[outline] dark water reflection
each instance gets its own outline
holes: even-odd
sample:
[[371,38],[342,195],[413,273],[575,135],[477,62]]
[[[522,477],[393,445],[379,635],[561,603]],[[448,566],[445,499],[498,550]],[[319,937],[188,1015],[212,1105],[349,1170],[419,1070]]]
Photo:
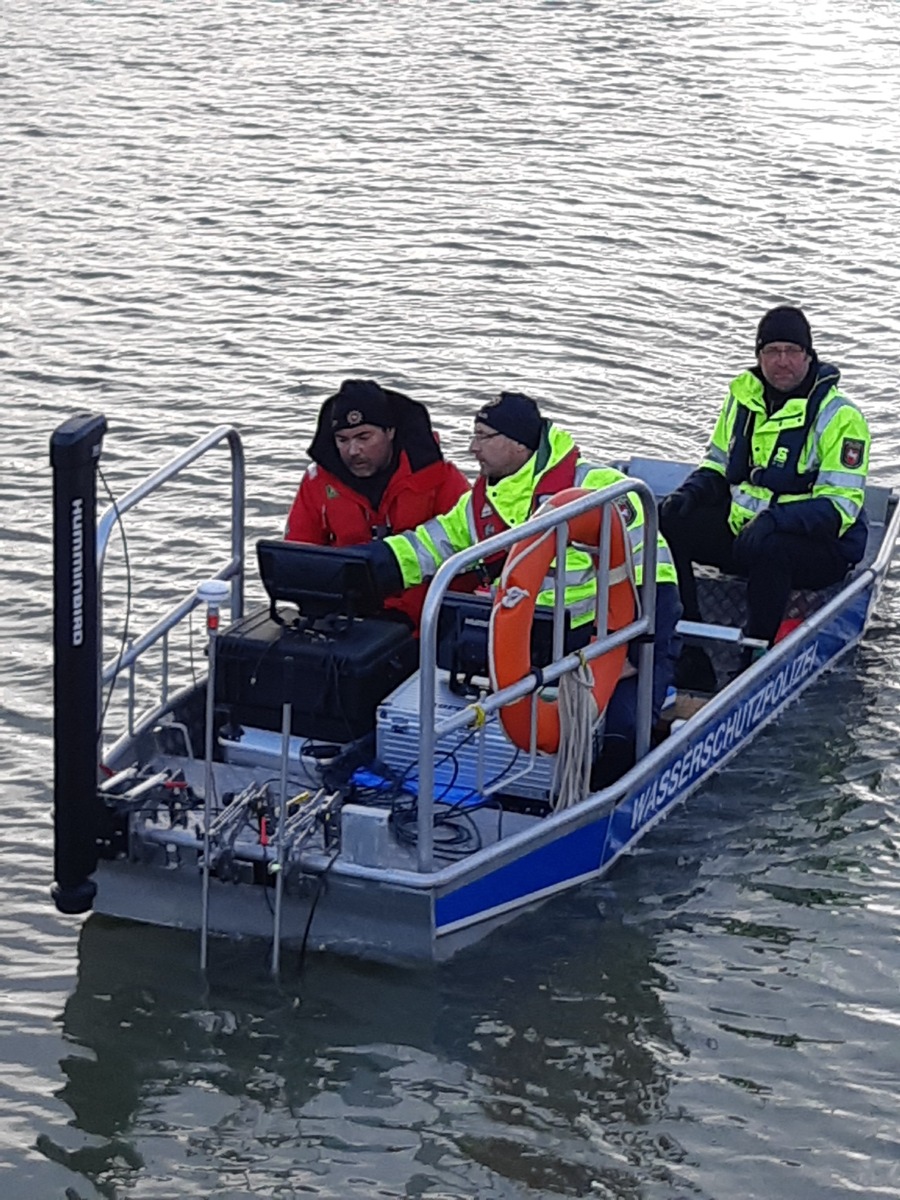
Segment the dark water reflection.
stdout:
[[[196,938],[154,930],[135,930],[93,917],[81,932],[78,985],[64,1008],[63,1031],[78,1049],[60,1063],[66,1080],[62,1095],[92,1145],[70,1164],[107,1188],[142,1170],[150,1141],[165,1129],[175,1134],[185,1101],[196,1107],[194,1140],[205,1167],[226,1171],[233,1154],[255,1156],[271,1146],[294,1162],[290,1177],[298,1194],[327,1167],[327,1178],[317,1180],[318,1195],[364,1194],[360,1173],[373,1152],[418,1168],[430,1187],[460,1186],[460,1194],[516,1195],[515,1185],[573,1195],[592,1195],[592,1181],[608,1177],[616,1195],[634,1194],[641,1174],[677,1155],[675,1141],[655,1129],[664,1113],[672,1063],[683,1059],[661,1000],[665,977],[654,962],[654,940],[616,919],[598,922],[596,905],[560,906],[536,915],[485,950],[475,949],[447,968],[413,973],[313,956],[300,976],[290,963],[279,989],[265,977],[264,947],[216,943],[208,985],[198,971]],[[407,1194],[389,1190],[390,1177],[379,1176],[379,1194]]]

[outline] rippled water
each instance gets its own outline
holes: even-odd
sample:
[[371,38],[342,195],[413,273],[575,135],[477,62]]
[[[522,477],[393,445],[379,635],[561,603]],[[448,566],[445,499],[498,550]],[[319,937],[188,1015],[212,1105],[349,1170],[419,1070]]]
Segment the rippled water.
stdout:
[[[749,360],[759,313],[782,300],[806,306],[822,356],[836,361],[874,428],[873,476],[896,483],[900,433],[896,419],[900,53],[897,4],[883,0],[825,0],[787,9],[765,0],[343,2],[6,0],[0,12],[0,350],[7,450],[0,502],[6,545],[0,608],[0,765],[5,781],[1,897],[0,1189],[4,1197],[334,1196],[469,1197],[597,1196],[633,1200],[900,1195],[896,816],[900,594],[890,583],[866,646],[725,774],[668,821],[607,882],[545,907],[439,971],[401,972],[316,957],[270,984],[262,946],[215,946],[209,979],[198,974],[194,938],[89,919],[80,931],[50,907],[50,651],[48,434],[77,408],[107,413],[106,477],[117,493],[215,422],[238,423],[249,445],[251,536],[280,529],[321,400],[347,374],[374,375],[429,402],[446,448],[462,457],[472,406],[502,385],[526,388],[594,454],[698,453],[730,375]],[[224,520],[189,484],[164,495],[148,532],[169,536],[165,557],[142,562],[144,599],[196,581],[196,544],[223,544]]]

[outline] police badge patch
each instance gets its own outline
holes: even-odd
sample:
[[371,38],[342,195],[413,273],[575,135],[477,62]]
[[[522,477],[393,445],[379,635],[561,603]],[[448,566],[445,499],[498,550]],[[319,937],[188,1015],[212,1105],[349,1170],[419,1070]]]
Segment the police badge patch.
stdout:
[[864,442],[859,439],[844,438],[842,445],[840,460],[842,465],[852,469],[858,468],[862,463],[864,455]]

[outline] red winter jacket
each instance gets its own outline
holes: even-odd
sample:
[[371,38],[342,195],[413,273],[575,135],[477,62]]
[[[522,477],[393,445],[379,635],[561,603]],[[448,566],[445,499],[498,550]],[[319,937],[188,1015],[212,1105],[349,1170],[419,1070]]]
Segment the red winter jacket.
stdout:
[[[334,444],[327,401],[321,413],[317,433],[308,453],[314,461],[301,481],[287,520],[285,540],[316,544],[344,546],[369,542],[375,537],[404,532],[450,510],[470,486],[457,467],[443,459],[424,406],[397,393],[387,393],[402,400],[396,435],[400,448],[397,466],[376,509],[366,497],[353,488],[353,477],[344,469]],[[418,627],[427,583],[405,591],[401,596],[388,599],[384,606],[405,612]],[[417,469],[411,464],[419,460]]]

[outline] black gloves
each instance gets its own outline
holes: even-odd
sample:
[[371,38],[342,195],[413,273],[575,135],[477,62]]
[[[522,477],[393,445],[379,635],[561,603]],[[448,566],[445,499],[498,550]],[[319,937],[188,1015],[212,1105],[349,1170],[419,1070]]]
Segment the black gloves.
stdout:
[[660,517],[663,522],[684,520],[696,509],[701,506],[711,506],[728,503],[729,489],[724,477],[717,472],[707,468],[699,468],[690,474],[681,486],[664,498],[660,506]]
[[664,498],[660,505],[660,518],[664,523],[673,520],[685,520],[698,506],[700,499],[695,490],[684,487],[677,489]]

